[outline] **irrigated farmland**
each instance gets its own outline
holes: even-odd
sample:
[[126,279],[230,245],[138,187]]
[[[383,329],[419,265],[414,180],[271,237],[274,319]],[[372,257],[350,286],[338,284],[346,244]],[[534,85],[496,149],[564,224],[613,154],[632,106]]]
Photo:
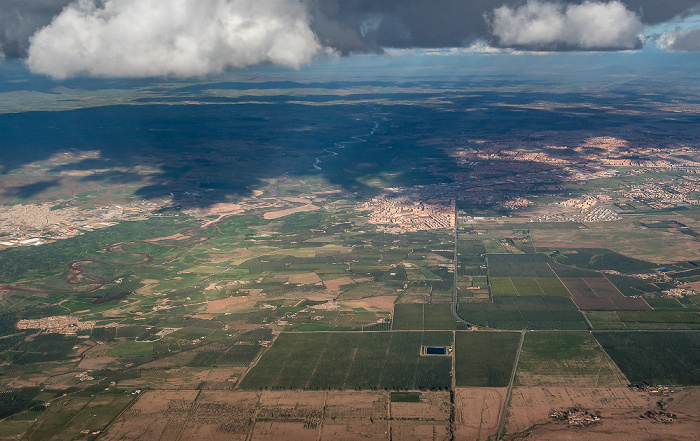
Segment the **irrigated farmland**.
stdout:
[[588,329],[585,319],[570,299],[559,297],[543,297],[539,296],[521,297],[494,297],[493,303],[460,303],[459,312],[460,316],[466,320],[481,326],[486,326],[501,329],[560,329],[565,330]]
[[596,340],[589,333],[573,332],[556,332],[540,333],[532,332],[526,334],[518,368],[517,376],[518,386],[561,386],[574,387],[625,386],[625,379],[619,369],[602,349]]
[[380,389],[447,389],[451,382],[451,357],[421,356],[421,348],[425,341],[432,345],[436,341],[451,341],[451,334],[412,332],[373,332],[366,333],[285,333],[280,335],[274,344],[242,381],[241,387],[245,389]]
[[508,385],[521,333],[496,332],[456,332],[455,357],[456,381],[457,386],[486,387],[504,387]]
[[700,385],[700,334],[692,332],[620,332],[616,333],[608,332],[595,332],[594,336],[610,356],[617,364],[630,382],[640,384],[687,385]]

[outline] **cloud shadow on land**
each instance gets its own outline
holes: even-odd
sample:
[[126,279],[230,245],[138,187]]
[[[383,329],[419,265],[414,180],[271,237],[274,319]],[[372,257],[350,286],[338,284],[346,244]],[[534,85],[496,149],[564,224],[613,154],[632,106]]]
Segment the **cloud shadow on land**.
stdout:
[[[674,114],[672,120],[661,113],[651,113],[633,92],[604,97],[606,107],[575,103],[594,102],[597,98],[573,93],[515,92],[482,91],[470,94],[447,92],[427,102],[410,93],[395,93],[392,100],[377,104],[343,95],[343,104],[331,104],[342,97],[313,101],[313,105],[277,101],[267,104],[242,103],[251,97],[242,98],[238,104],[204,105],[155,105],[115,106],[56,112],[38,112],[0,115],[0,132],[5,134],[0,154],[5,174],[70,150],[77,159],[47,170],[62,176],[50,180],[42,179],[15,189],[15,197],[26,198],[49,193],[64,184],[65,179],[103,187],[130,185],[137,196],[153,200],[172,197],[174,203],[184,208],[208,206],[221,201],[236,201],[267,185],[268,180],[285,175],[295,177],[319,176],[345,190],[369,196],[385,188],[469,181],[473,185],[473,172],[461,166],[445,147],[463,146],[480,150],[506,140],[531,142],[530,134],[548,131],[568,133],[571,148],[584,143],[589,136],[608,136],[617,128],[633,124],[664,128],[669,133],[693,123]],[[518,171],[521,164],[501,158],[501,168],[492,178],[523,180],[525,175]],[[557,166],[540,164],[534,169],[552,183],[560,179]],[[645,111],[644,116],[619,113],[621,109]],[[547,102],[568,104],[562,107],[531,104]],[[79,158],[84,152],[99,152],[98,156]],[[470,139],[485,140],[484,144],[468,143]],[[312,166],[320,158],[320,171]]]
[[4,192],[9,196],[21,199],[28,199],[40,194],[47,190],[60,185],[60,180],[56,179],[44,180],[25,185],[18,186],[10,188]]

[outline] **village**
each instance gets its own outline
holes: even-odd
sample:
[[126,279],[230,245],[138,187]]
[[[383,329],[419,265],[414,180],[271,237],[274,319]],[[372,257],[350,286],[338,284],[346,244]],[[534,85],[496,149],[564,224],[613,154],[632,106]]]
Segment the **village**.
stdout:
[[386,231],[398,233],[454,227],[454,200],[445,198],[420,200],[407,196],[390,197],[380,196],[374,198],[362,205],[362,209],[369,210],[369,222],[379,226]]

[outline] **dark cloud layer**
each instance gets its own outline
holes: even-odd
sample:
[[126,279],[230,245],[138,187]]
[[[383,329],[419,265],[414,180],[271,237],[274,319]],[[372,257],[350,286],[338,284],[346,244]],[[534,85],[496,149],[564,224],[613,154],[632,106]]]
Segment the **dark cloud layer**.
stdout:
[[0,9],[0,48],[8,58],[18,58],[26,56],[29,45],[29,38],[39,29],[48,25],[55,16],[59,14],[64,7],[70,4],[72,0],[3,0]]
[[[365,0],[311,0],[312,29],[316,32],[321,42],[337,49],[344,53],[376,49],[380,47],[394,47],[401,48],[420,47],[424,48],[461,46],[479,38],[492,40],[491,30],[484,17],[492,14],[495,9],[505,6],[515,9],[525,4],[524,0],[485,0],[481,1],[467,0],[405,0],[387,1]],[[692,7],[699,4],[699,0],[676,0],[663,2],[658,0],[623,0],[623,4],[633,13],[638,15],[642,24],[658,24],[689,12]],[[551,3],[580,5],[584,1],[558,1]],[[363,35],[362,28],[368,29]]]
[[[0,11],[0,53],[9,58],[29,57],[37,71],[53,75],[56,63],[63,63],[56,76],[68,76],[82,73],[103,75],[112,68],[99,54],[121,44],[120,53],[136,68],[123,71],[126,76],[178,74],[180,70],[173,62],[189,63],[182,55],[182,44],[193,61],[201,61],[213,70],[268,62],[294,66],[317,54],[333,52],[343,55],[359,52],[379,52],[384,48],[433,48],[466,46],[477,40],[486,40],[493,46],[555,50],[581,49],[586,50],[629,49],[640,46],[637,33],[643,26],[661,23],[690,14],[700,6],[700,0],[503,0],[258,0],[142,0],[2,0]],[[140,69],[129,56],[127,44],[154,35],[145,31],[143,36],[130,35],[129,20],[139,21],[139,33],[150,26],[164,31],[155,42],[161,45],[163,58],[172,66],[162,71]],[[222,13],[226,20],[254,23],[261,31],[250,33],[240,27],[241,36],[220,21]],[[296,39],[300,53],[285,59],[280,49],[284,43]],[[181,19],[168,27],[162,24],[173,16],[173,11],[186,11],[192,19]],[[94,51],[94,61],[89,53],[81,59],[75,59],[71,51],[86,46]],[[200,34],[215,21],[221,34],[200,38]],[[678,48],[692,46],[693,33],[676,39]],[[241,53],[242,60],[224,57],[229,53]],[[196,50],[196,46],[210,43],[214,49]],[[134,53],[150,44],[147,38],[143,44],[132,49]],[[197,74],[191,71],[182,71],[182,75]],[[80,67],[71,71],[73,63]]]
[[685,51],[700,51],[700,26],[686,30],[678,30],[671,35],[671,40],[669,47],[674,50]]

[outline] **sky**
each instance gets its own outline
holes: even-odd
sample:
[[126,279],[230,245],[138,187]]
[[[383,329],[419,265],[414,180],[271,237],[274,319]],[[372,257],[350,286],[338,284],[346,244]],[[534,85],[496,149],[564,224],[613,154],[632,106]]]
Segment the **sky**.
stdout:
[[80,77],[136,78],[145,77],[200,77],[253,66],[273,65],[297,69],[323,58],[362,59],[362,54],[387,54],[396,57],[419,54],[495,54],[517,56],[535,53],[635,53],[642,57],[662,52],[692,55],[700,50],[700,0],[588,0],[564,1],[542,0],[0,0],[0,58],[10,63],[20,59],[31,72],[57,79]]

